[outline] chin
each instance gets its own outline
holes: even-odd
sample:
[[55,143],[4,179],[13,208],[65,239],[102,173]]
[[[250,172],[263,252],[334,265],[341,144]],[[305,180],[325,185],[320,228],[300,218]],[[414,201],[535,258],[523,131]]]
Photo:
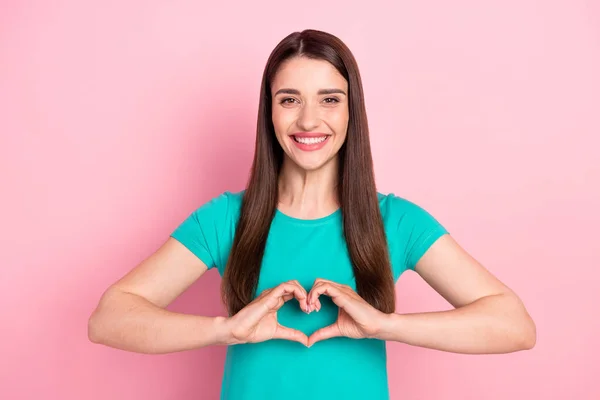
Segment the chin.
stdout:
[[297,163],[297,164],[302,170],[307,171],[314,171],[318,170],[325,165],[324,161],[323,163],[313,163],[309,164],[303,163],[305,164]]
[[333,159],[323,158],[309,160],[305,159],[292,158],[291,161],[295,164],[301,169],[307,171],[315,171],[320,169],[329,163]]

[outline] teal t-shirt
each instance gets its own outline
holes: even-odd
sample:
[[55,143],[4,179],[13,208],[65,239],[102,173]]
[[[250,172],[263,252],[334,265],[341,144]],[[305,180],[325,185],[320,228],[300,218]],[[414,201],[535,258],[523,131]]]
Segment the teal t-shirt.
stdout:
[[[264,400],[284,398],[288,400],[325,399],[389,399],[385,341],[373,339],[334,338],[318,342],[309,348],[297,342],[274,340],[253,344],[228,345],[222,383],[221,400]],[[317,278],[327,279],[356,288],[351,262],[343,234],[341,209],[320,219],[304,220],[290,217],[277,210],[271,225],[260,272],[257,293],[289,280],[297,280],[308,292]],[[209,268],[217,268],[222,276],[233,241],[244,191],[235,193],[226,192],[210,200],[191,213],[170,235],[196,254]],[[424,253],[439,237],[448,232],[432,215],[418,205],[393,194],[378,194],[395,282],[405,270],[412,269]],[[327,296],[320,296],[322,310],[308,314],[301,311],[296,300],[288,301],[278,312],[278,320],[282,325],[297,329],[309,335],[318,329],[334,323],[337,317],[337,307]]]

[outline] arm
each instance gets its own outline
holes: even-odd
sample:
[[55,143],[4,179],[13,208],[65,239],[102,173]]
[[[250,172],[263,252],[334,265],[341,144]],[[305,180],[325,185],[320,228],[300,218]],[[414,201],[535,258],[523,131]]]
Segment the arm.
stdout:
[[456,243],[450,235],[446,234],[441,237],[428,249],[415,266],[415,271],[435,290],[451,304],[455,309],[447,311],[406,314],[390,314],[386,315],[376,336],[381,339],[397,341],[413,345],[450,352],[475,354],[504,353],[534,348],[536,338],[536,326],[518,296],[489,272],[478,262]]
[[175,239],[169,238],[157,251],[106,290],[89,319],[88,326],[88,336],[92,342],[130,351],[144,353],[166,353],[192,349],[214,344],[226,344],[228,340],[228,330],[225,326],[226,319],[222,317],[205,317],[171,312],[163,309],[206,272],[207,266],[189,250]]

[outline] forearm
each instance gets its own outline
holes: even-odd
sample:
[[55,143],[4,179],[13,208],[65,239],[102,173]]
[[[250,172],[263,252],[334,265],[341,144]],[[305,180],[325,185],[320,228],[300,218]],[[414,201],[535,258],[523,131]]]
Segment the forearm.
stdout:
[[225,318],[198,316],[171,312],[155,305],[143,298],[134,294],[115,291],[111,291],[104,295],[98,307],[89,319],[88,330],[89,337],[92,342],[134,352],[160,354],[188,350],[216,344],[225,344],[227,340],[227,333],[225,325]]
[[533,348],[535,341],[535,326],[519,299],[515,296],[508,294],[501,294],[482,298],[468,305],[448,311],[405,314],[390,314],[385,317],[381,332],[377,336],[381,339],[401,342],[412,345],[450,352],[472,354],[505,353]]

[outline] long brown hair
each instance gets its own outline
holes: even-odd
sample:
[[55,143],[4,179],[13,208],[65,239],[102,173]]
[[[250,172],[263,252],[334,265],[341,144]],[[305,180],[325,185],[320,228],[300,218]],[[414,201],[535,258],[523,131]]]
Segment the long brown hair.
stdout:
[[278,203],[278,177],[283,160],[283,150],[277,141],[272,121],[271,83],[281,64],[291,57],[301,56],[329,61],[348,82],[349,110],[348,129],[346,139],[339,151],[338,197],[341,205],[344,235],[352,262],[356,283],[357,293],[370,304],[385,313],[395,312],[394,284],[385,234],[377,196],[362,83],[357,64],[351,52],[341,40],[331,34],[315,30],[305,30],[290,34],[279,43],[272,52],[266,64],[261,84],[254,158],[248,183],[242,201],[241,212],[229,258],[222,281],[222,296],[230,315],[233,315],[254,299],[269,229]]

